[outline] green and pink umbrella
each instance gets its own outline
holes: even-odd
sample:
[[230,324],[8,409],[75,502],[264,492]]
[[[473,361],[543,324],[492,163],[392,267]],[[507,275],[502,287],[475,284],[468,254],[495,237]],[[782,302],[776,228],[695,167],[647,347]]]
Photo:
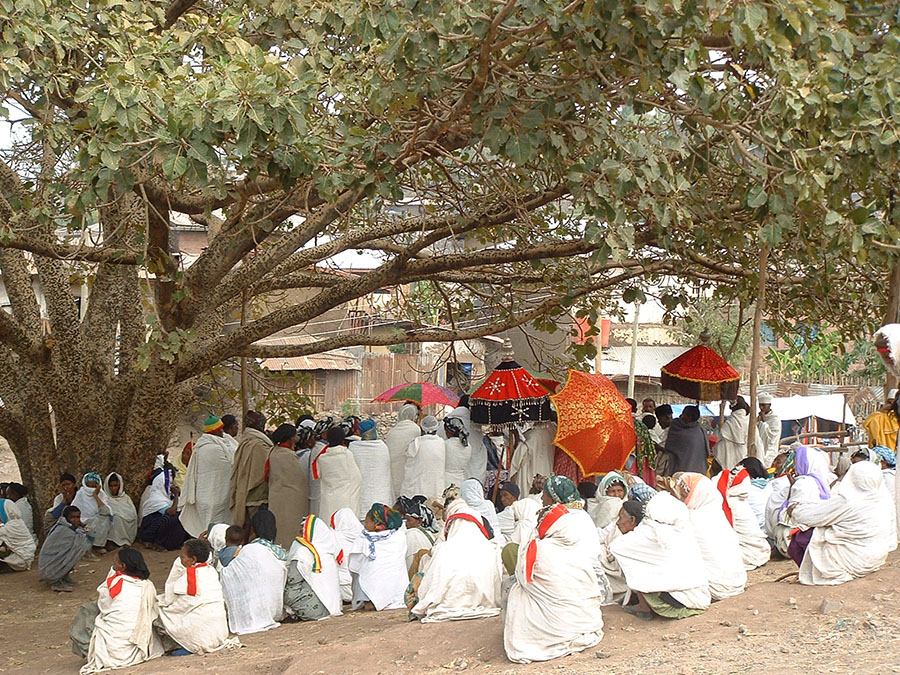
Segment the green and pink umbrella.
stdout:
[[372,401],[379,402],[406,401],[415,403],[420,406],[432,404],[439,404],[455,406],[459,403],[459,396],[446,387],[426,382],[404,383],[392,388],[375,397]]

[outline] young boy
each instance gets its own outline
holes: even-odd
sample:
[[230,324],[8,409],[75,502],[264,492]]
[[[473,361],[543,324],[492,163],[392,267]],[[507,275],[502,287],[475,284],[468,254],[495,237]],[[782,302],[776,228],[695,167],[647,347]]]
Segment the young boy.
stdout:
[[159,618],[164,630],[179,646],[172,654],[183,655],[216,651],[223,646],[228,637],[228,626],[222,588],[216,570],[207,564],[212,551],[207,542],[199,539],[189,539],[182,547],[180,557],[174,561],[165,585],[165,592],[158,596]]
[[67,506],[63,510],[60,518],[50,531],[39,553],[39,577],[50,584],[51,589],[57,592],[70,592],[77,583],[69,576],[75,565],[91,548],[92,540],[82,523],[80,510],[73,506]]
[[244,528],[239,525],[230,525],[225,533],[225,537],[226,547],[221,550],[218,555],[220,564],[224,567],[228,565],[238,554],[244,540]]

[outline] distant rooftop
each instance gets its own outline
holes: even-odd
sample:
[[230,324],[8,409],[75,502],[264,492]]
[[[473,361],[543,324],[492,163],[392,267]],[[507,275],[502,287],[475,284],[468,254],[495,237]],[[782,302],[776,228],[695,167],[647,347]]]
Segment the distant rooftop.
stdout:
[[[689,347],[676,345],[662,346],[647,346],[639,345],[636,350],[635,376],[660,378],[660,368],[690,349]],[[601,368],[602,374],[614,379],[618,377],[627,377],[629,373],[631,356],[631,346],[617,346],[603,349]]]

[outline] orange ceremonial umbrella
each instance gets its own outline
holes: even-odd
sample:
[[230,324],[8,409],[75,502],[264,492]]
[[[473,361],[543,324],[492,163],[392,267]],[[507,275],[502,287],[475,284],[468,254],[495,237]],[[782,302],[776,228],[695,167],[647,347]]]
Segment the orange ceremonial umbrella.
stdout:
[[557,410],[558,426],[554,444],[565,452],[578,464],[585,476],[621,470],[636,444],[636,434],[630,405],[619,392],[611,380],[600,374],[586,373],[569,369],[566,384],[558,393],[550,396]]

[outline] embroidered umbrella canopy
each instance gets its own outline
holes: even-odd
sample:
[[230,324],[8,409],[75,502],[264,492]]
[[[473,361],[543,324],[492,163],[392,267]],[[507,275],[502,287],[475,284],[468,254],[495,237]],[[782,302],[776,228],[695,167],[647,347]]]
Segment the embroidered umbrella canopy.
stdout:
[[438,385],[426,382],[417,382],[415,383],[407,383],[396,386],[384,392],[372,400],[376,402],[409,401],[422,406],[433,404],[456,406],[459,401],[459,396],[449,389]]
[[469,396],[470,421],[497,429],[523,423],[549,423],[554,421],[550,404],[549,392],[526,370],[509,356],[487,377],[483,384]]
[[569,370],[568,378],[563,388],[551,398],[556,409],[558,426],[555,443],[578,464],[585,476],[621,470],[636,444],[636,436],[630,404],[624,398],[610,379],[600,374]]
[[715,351],[704,344],[700,344],[687,351],[661,368],[661,388],[673,390],[690,399],[699,401],[716,400],[734,400],[738,393],[740,378],[740,374]]

